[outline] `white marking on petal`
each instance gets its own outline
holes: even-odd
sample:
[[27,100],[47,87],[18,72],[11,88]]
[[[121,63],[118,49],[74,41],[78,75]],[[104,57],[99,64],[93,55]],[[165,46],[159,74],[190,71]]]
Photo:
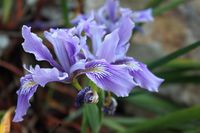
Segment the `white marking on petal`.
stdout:
[[141,70],[140,66],[138,62],[127,62],[126,64],[129,68],[131,71],[138,71],[138,70],[142,71],[142,68]]
[[99,79],[101,79],[105,77],[113,75],[109,72],[105,70],[107,69],[105,67],[107,66],[100,64],[95,64],[94,66],[86,70],[88,72],[93,74]]
[[28,93],[30,89],[36,85],[37,85],[34,81],[29,79],[25,79],[25,80],[22,86],[21,85],[21,90],[23,94],[24,94]]

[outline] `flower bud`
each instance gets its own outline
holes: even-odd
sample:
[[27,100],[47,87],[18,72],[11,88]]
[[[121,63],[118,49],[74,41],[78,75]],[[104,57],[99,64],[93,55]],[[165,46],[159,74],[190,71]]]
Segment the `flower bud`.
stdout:
[[92,91],[91,89],[85,93],[84,99],[84,103],[98,103],[99,96],[98,95],[96,91]]
[[99,99],[97,92],[92,90],[90,87],[86,87],[80,91],[79,92],[77,95],[76,100],[76,106],[80,107],[82,104],[87,103],[97,103],[98,101],[98,97]]
[[105,114],[109,115],[113,115],[115,113],[117,105],[117,100],[116,102],[115,98],[111,97],[107,97],[109,98],[106,98],[103,108],[104,109],[102,109]]

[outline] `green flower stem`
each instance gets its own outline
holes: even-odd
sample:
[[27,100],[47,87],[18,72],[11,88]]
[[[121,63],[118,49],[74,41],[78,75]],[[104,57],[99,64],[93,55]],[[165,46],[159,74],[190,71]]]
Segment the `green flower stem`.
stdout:
[[78,79],[73,79],[72,85],[78,90],[80,91],[82,88],[78,81],[76,80]]

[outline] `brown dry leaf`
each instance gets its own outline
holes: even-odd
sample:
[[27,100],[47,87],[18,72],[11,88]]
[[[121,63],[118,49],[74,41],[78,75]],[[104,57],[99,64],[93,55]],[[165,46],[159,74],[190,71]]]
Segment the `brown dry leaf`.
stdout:
[[12,115],[14,111],[14,107],[12,107],[8,110],[7,110],[1,121],[0,126],[0,133],[10,133],[11,123]]

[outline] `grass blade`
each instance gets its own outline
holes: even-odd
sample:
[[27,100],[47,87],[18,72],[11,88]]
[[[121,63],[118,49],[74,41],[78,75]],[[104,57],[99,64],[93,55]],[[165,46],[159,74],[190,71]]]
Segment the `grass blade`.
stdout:
[[8,20],[10,16],[13,2],[12,0],[3,0],[3,23],[6,23]]
[[146,8],[154,8],[158,6],[163,2],[165,1],[163,0],[150,0],[145,7]]
[[87,115],[84,113],[86,113],[84,109],[83,110],[83,114],[81,128],[81,133],[87,133],[88,124],[87,119]]
[[101,126],[100,121],[100,119],[99,110],[96,104],[85,104],[84,107],[84,115],[86,116],[86,120],[93,133],[98,133],[100,129],[100,124]]
[[200,69],[200,62],[196,60],[186,59],[177,59],[175,60],[170,62],[165,65],[165,67],[169,68],[178,69]]
[[76,111],[69,114],[69,116],[67,116],[64,120],[68,122],[70,122],[82,115],[83,111],[82,109],[83,108],[79,109]]
[[[133,117],[135,118],[131,117],[126,118],[128,117],[108,117],[104,119],[108,120],[113,121],[121,125],[130,126],[131,126],[142,123],[143,122],[147,120],[144,118],[143,118]],[[120,131],[125,130],[120,127],[121,129],[118,130]]]
[[190,45],[180,49],[160,59],[159,59],[156,61],[150,64],[149,63],[149,68],[152,69],[154,69],[167,63],[175,59],[180,56],[185,54],[194,49],[200,46],[200,41],[199,41],[197,42],[196,42]]
[[141,125],[136,126],[125,131],[127,133],[134,133],[149,132],[153,132],[151,131],[157,132],[162,129],[165,129],[171,126],[179,125],[183,125],[184,124],[192,121],[199,120],[200,118],[200,106],[195,106],[187,109],[185,109],[171,113],[168,114],[162,117],[156,118],[152,120],[149,120],[140,124]]
[[174,8],[175,8],[181,4],[187,1],[185,0],[171,0],[171,2],[168,2],[170,3],[164,5],[160,7],[155,8],[153,11],[153,15],[155,16],[160,15]]
[[165,114],[180,109],[180,107],[178,107],[175,105],[169,102],[158,97],[154,96],[150,94],[140,94],[142,95],[128,96],[130,97],[126,98],[126,101],[132,103],[137,106],[145,109],[145,110],[153,112],[160,115],[163,114]]
[[118,123],[114,121],[111,119],[104,118],[103,121],[103,125],[104,125],[118,132],[124,132],[125,130],[125,128]]

